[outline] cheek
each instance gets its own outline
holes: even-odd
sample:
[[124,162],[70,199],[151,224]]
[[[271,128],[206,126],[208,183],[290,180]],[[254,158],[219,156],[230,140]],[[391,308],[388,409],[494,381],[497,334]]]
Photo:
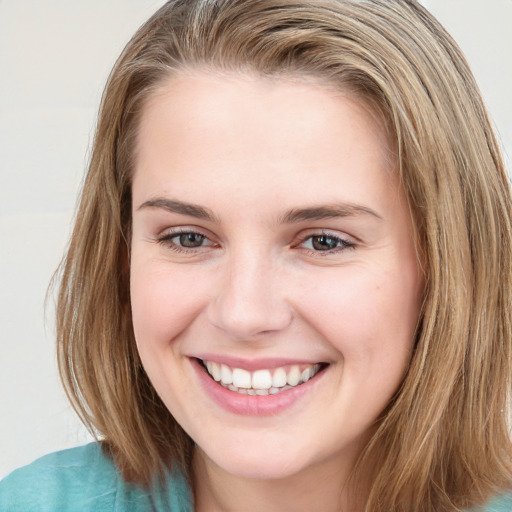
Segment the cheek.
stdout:
[[164,261],[140,261],[134,256],[131,266],[130,290],[134,333],[139,347],[146,345],[167,345],[171,342],[185,329],[189,326],[204,307],[208,299],[208,282],[204,277],[184,266],[172,265]]
[[357,367],[367,374],[369,367],[379,367],[402,368],[407,362],[414,344],[414,335],[418,316],[420,300],[420,283],[413,268],[410,272],[377,270],[371,271],[367,268],[350,267],[342,270],[336,278],[316,276],[315,282],[304,296],[302,310],[308,320],[341,355],[348,365],[352,365],[355,372]]

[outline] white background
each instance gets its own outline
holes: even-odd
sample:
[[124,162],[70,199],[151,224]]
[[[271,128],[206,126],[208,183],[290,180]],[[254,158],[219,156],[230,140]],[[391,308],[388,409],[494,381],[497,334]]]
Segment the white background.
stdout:
[[[162,4],[162,0],[0,0],[0,478],[13,469],[49,452],[87,442],[90,438],[75,418],[60,388],[55,361],[52,298],[45,314],[44,299],[49,281],[60,260],[69,235],[77,193],[87,161],[97,109],[103,85],[113,62],[137,27]],[[512,0],[425,0],[424,4],[441,20],[460,44],[474,70],[506,151],[509,170],[512,153],[512,31]]]

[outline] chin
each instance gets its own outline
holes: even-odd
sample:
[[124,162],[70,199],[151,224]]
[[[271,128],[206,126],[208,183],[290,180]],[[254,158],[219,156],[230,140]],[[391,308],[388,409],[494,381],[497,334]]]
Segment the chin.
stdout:
[[260,457],[255,457],[254,460],[248,460],[228,461],[222,460],[222,468],[227,472],[242,479],[265,480],[276,480],[285,479],[301,472],[305,468],[298,464],[290,463],[286,463],[282,461],[268,460],[264,460]]
[[272,480],[285,479],[303,471],[307,465],[306,460],[302,457],[297,457],[297,450],[292,454],[283,453],[279,454],[268,450],[262,450],[260,445],[244,449],[240,448],[236,449],[215,449],[206,453],[207,456],[214,465],[219,467],[226,472],[238,478],[260,480]]

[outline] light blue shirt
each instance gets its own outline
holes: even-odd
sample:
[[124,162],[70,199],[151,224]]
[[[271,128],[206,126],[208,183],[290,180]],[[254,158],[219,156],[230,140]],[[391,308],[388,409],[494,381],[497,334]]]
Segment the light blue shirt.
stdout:
[[84,446],[58,452],[42,457],[26,467],[16,470],[0,482],[0,512],[151,512],[155,511],[193,512],[193,501],[189,486],[183,474],[177,470],[170,472],[165,487],[155,487],[147,491],[135,485],[126,483],[111,460],[103,454],[100,444],[92,443]]
[[[193,500],[191,491],[185,476],[178,470],[170,471],[164,487],[155,487],[148,491],[124,481],[112,461],[104,455],[98,443],[92,443],[84,446],[54,453],[41,458],[27,466],[16,470],[0,482],[0,512],[161,512],[165,511],[178,512],[193,512]],[[485,507],[482,512],[512,512],[512,493],[494,500]]]

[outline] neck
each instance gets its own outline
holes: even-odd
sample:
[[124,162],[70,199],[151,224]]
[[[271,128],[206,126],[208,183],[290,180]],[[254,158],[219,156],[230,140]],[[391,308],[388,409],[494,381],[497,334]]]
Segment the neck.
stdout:
[[200,512],[261,512],[304,512],[314,510],[325,512],[355,512],[363,509],[354,503],[354,489],[350,482],[350,475],[355,461],[353,457],[344,464],[340,464],[340,457],[335,457],[319,465],[309,467],[299,473],[279,479],[255,479],[242,477],[228,473],[218,466],[198,448],[195,449],[193,464],[193,470],[195,497],[195,511]]

